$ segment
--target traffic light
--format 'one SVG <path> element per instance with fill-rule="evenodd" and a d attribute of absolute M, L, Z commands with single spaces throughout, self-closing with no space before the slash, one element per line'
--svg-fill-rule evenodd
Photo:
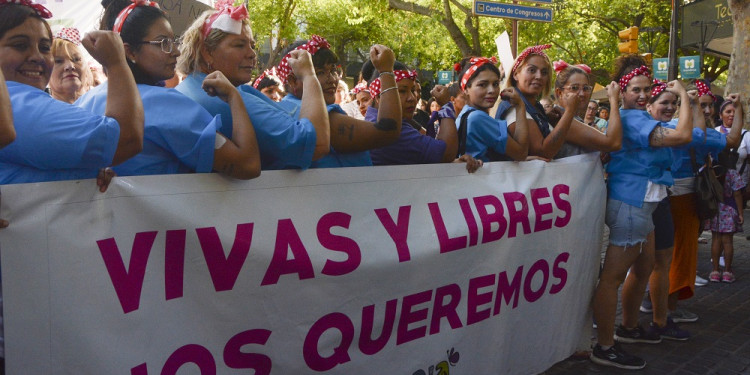
<path fill-rule="evenodd" d="M 629 28 L 618 32 L 620 42 L 618 46 L 619 52 L 623 54 L 634 54 L 638 52 L 638 30 L 639 30 L 637 26 L 633 26 Z"/>

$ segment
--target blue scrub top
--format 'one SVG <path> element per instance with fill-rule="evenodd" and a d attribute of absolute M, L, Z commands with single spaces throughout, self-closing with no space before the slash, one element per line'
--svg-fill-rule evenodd
<path fill-rule="evenodd" d="M 315 148 L 317 138 L 315 129 L 310 121 L 305 118 L 297 120 L 293 118 L 283 109 L 257 90 L 247 85 L 242 85 L 238 88 L 255 131 L 261 157 L 261 169 L 266 170 L 293 169 L 305 169 L 310 166 Z M 231 138 L 232 132 L 232 117 L 229 105 L 217 97 L 211 97 L 202 88 L 202 83 L 207 74 L 202 73 L 196 73 L 186 77 L 176 88 L 180 92 L 189 97 L 205 108 L 212 115 L 221 115 L 222 125 L 219 132 Z"/>
<path fill-rule="evenodd" d="M 94 114 L 88 111 L 54 99 L 47 93 L 37 88 L 8 80 L 7 85 L 10 96 L 16 134 L 15 141 L 0 151 L 0 184 L 26 183 L 95 178 L 100 168 L 111 166 L 120 136 L 120 127 L 115 119 Z"/>
<path fill-rule="evenodd" d="M 339 153 L 331 146 L 329 154 L 318 160 L 312 162 L 310 168 L 327 168 L 348 167 L 369 166 L 373 165 L 368 151 L 347 153 Z M 301 107 L 301 99 L 291 94 L 287 94 L 281 101 L 279 105 L 283 108 L 294 118 L 299 118 Z M 335 112 L 346 115 L 345 111 L 337 104 L 326 105 L 328 113 Z"/>
<path fill-rule="evenodd" d="M 199 172 L 205 173 L 211 172 L 213 168 L 216 133 L 222 124 L 220 116 L 213 116 L 189 98 L 174 89 L 138 84 L 138 89 L 143 102 L 145 117 L 143 150 L 136 156 L 113 168 L 120 176 L 168 174 Z M 83 95 L 75 104 L 96 114 L 104 114 L 106 107 L 108 84 L 105 82 Z"/>
<path fill-rule="evenodd" d="M 673 185 L 674 181 L 669 169 L 672 163 L 670 148 L 663 147 L 659 148 L 650 146 L 650 135 L 657 126 L 667 127 L 667 123 L 660 122 L 654 119 L 645 110 L 629 109 L 620 109 L 623 132 L 622 146 L 620 150 L 611 153 L 611 160 L 607 165 L 609 197 L 637 207 L 642 207 L 649 180 L 653 183 L 669 186 Z"/>
<path fill-rule="evenodd" d="M 505 120 L 495 119 L 485 112 L 465 105 L 461 112 L 456 119 L 457 128 L 461 128 L 462 119 L 466 116 L 466 112 L 471 109 L 475 109 L 468 116 L 466 120 L 466 146 L 465 153 L 470 155 L 485 162 L 492 161 L 488 155 L 488 150 L 492 150 L 498 153 L 505 154 L 508 137 L 507 123 Z"/>
<path fill-rule="evenodd" d="M 726 147 L 726 135 L 719 132 L 712 128 L 706 128 L 705 132 L 694 127 L 692 141 L 687 145 L 671 148 L 673 163 L 672 161 L 671 171 L 674 178 L 685 178 L 694 177 L 695 175 L 690 154 L 690 149 L 694 147 L 696 159 L 696 162 L 699 166 L 703 164 L 706 156 L 710 153 L 714 158 L 718 158 L 718 153 Z M 676 126 L 677 119 L 670 122 L 670 127 Z"/>

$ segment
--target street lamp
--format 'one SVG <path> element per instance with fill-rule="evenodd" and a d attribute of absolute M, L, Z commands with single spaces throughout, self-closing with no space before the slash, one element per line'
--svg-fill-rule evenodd
<path fill-rule="evenodd" d="M 691 22 L 690 27 L 700 27 L 700 57 L 701 71 L 703 72 L 705 69 L 704 59 L 705 49 L 712 39 L 718 27 L 718 21 L 714 20 L 706 21 L 702 19 Z M 713 29 L 710 33 L 710 37 L 707 32 L 712 25 Z"/>

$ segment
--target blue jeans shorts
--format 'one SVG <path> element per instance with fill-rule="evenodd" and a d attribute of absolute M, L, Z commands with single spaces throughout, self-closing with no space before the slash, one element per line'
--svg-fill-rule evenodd
<path fill-rule="evenodd" d="M 641 208 L 636 207 L 615 199 L 609 198 L 607 202 L 605 221 L 610 230 L 609 241 L 611 245 L 620 246 L 633 246 L 645 242 L 648 234 L 654 230 L 654 226 L 652 214 L 658 205 L 658 202 L 644 202 Z"/>

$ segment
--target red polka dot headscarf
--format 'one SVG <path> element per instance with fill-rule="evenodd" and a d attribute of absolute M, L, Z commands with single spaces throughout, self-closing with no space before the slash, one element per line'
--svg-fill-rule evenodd
<path fill-rule="evenodd" d="M 465 88 L 472 75 L 482 66 L 487 63 L 496 64 L 498 59 L 494 56 L 490 58 L 480 57 L 474 57 L 469 60 L 471 67 L 467 69 L 467 70 L 462 77 L 460 83 L 461 90 L 465 90 Z"/>
<path fill-rule="evenodd" d="M 325 38 L 313 34 L 308 42 L 295 48 L 294 50 L 306 50 L 312 55 L 316 54 L 321 49 L 330 49 L 330 44 Z M 283 84 L 287 84 L 288 76 L 293 72 L 288 62 L 291 51 L 285 55 L 277 67 L 277 75 Z"/>
<path fill-rule="evenodd" d="M 359 82 L 351 91 L 351 94 L 354 95 L 359 94 L 357 93 L 361 92 L 365 91 L 369 93 L 370 92 L 368 86 L 367 82 L 363 80 L 364 81 Z"/>
<path fill-rule="evenodd" d="M 47 8 L 40 4 L 35 3 L 30 0 L 0 0 L 0 7 L 7 5 L 19 5 L 26 6 L 32 8 L 37 15 L 42 18 L 47 19 L 51 18 L 52 14 Z"/>
<path fill-rule="evenodd" d="M 132 0 L 132 3 L 123 9 L 118 15 L 114 23 L 113 30 L 115 33 L 120 34 L 123 26 L 127 18 L 132 12 L 136 7 L 144 6 L 153 7 L 160 9 L 158 3 L 154 1 L 142 0 Z"/>
<path fill-rule="evenodd" d="M 528 47 L 517 57 L 515 63 L 510 71 L 509 76 L 513 75 L 517 69 L 528 56 L 533 55 L 538 55 L 544 57 L 547 61 L 549 58 L 543 51 L 552 47 L 549 43 L 544 45 L 540 45 Z"/>
<path fill-rule="evenodd" d="M 716 99 L 715 95 L 711 92 L 710 87 L 700 80 L 695 80 L 695 84 L 698 90 L 698 95 L 699 97 L 707 95 L 711 97 L 715 103 Z"/>
<path fill-rule="evenodd" d="M 661 93 L 665 91 L 667 87 L 666 83 L 661 81 L 657 79 L 654 79 L 653 85 L 651 91 L 651 98 L 657 98 Z"/>
<path fill-rule="evenodd" d="M 79 30 L 75 28 L 69 27 L 64 27 L 54 35 L 54 38 L 62 39 L 72 43 L 80 47 L 81 42 L 81 38 Z"/>
<path fill-rule="evenodd" d="M 278 79 L 276 72 L 276 67 L 271 67 L 273 68 L 265 70 L 255 81 L 254 80 L 253 87 L 257 89 L 260 84 L 263 80 L 264 78 L 268 77 L 272 77 Z"/>
<path fill-rule="evenodd" d="M 416 80 L 417 74 L 416 70 L 410 70 L 412 71 L 404 70 L 394 70 L 395 81 L 398 82 L 404 79 L 410 79 L 414 81 Z M 379 96 L 381 92 L 381 86 L 382 84 L 380 78 L 378 78 L 371 82 L 369 86 L 369 90 L 372 96 Z"/>
<path fill-rule="evenodd" d="M 620 78 L 618 83 L 620 84 L 621 91 L 625 92 L 627 86 L 631 80 L 637 76 L 642 75 L 646 77 L 651 80 L 650 70 L 647 66 L 643 65 L 634 69 L 629 73 Z"/>
<path fill-rule="evenodd" d="M 588 65 L 584 64 L 571 65 L 561 59 L 561 60 L 556 61 L 553 63 L 553 67 L 556 73 L 558 73 L 558 74 L 567 68 L 571 66 L 576 67 L 582 70 L 587 74 L 591 74 L 591 69 Z"/>

